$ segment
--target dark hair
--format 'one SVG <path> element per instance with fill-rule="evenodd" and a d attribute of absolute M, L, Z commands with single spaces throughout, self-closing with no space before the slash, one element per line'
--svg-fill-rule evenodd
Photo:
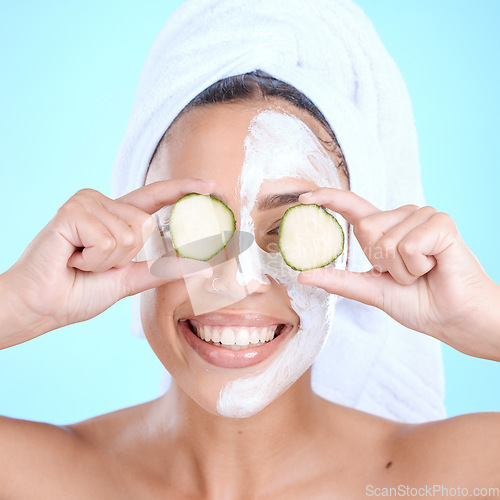
<path fill-rule="evenodd" d="M 250 72 L 221 79 L 204 90 L 191 100 L 173 121 L 169 128 L 185 113 L 193 108 L 206 105 L 230 101 L 242 102 L 250 100 L 264 100 L 269 97 L 284 99 L 293 105 L 304 110 L 314 117 L 322 125 L 332 140 L 326 141 L 318 137 L 321 142 L 328 145 L 328 148 L 338 157 L 338 165 L 349 180 L 349 175 L 344 157 L 335 135 L 324 116 L 312 101 L 294 87 L 280 80 L 261 70 L 258 69 Z"/>

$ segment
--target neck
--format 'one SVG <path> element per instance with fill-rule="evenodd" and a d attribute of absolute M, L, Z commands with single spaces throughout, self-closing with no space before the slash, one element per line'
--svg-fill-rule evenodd
<path fill-rule="evenodd" d="M 322 405 L 322 400 L 311 390 L 309 369 L 289 390 L 256 415 L 243 419 L 232 419 L 207 412 L 186 395 L 174 380 L 168 392 L 158 400 L 157 418 L 161 420 L 161 425 L 155 425 L 156 429 L 162 429 L 157 441 L 164 443 L 168 474 L 175 474 L 176 481 L 182 476 L 192 489 L 193 483 L 203 498 L 212 499 L 239 498 L 253 492 L 263 492 L 271 486 L 275 488 L 281 477 L 284 481 L 299 464 L 303 465 L 308 453 L 320 453 L 321 432 L 324 427 Z M 295 450 L 300 450 L 300 457 L 296 455 Z M 279 470 L 288 472 L 280 476 Z M 164 418 L 168 414 L 168 423 Z M 295 474 L 293 480 L 298 481 Z"/>

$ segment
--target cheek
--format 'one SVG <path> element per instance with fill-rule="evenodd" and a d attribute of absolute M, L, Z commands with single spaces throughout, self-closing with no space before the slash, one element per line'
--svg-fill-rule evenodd
<path fill-rule="evenodd" d="M 141 297 L 141 315 L 144 332 L 147 339 L 150 345 L 162 363 L 169 369 L 167 365 L 179 355 L 179 346 L 177 341 L 176 324 L 174 316 L 175 310 L 187 297 L 185 285 L 180 281 L 142 292 Z"/>

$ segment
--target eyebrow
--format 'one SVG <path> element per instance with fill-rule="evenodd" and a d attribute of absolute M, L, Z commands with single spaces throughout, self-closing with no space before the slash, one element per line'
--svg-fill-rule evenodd
<path fill-rule="evenodd" d="M 289 193 L 275 194 L 269 195 L 265 197 L 259 202 L 257 206 L 259 210 L 267 210 L 295 203 L 297 203 L 300 195 L 309 191 L 304 191 Z"/>
<path fill-rule="evenodd" d="M 257 203 L 257 208 L 262 211 L 280 207 L 283 206 L 298 203 L 298 199 L 300 195 L 308 192 L 311 190 L 305 190 L 289 193 L 271 194 L 266 196 Z M 215 192 L 210 195 L 218 199 L 224 203 L 229 207 L 229 203 L 223 195 L 217 192 Z"/>

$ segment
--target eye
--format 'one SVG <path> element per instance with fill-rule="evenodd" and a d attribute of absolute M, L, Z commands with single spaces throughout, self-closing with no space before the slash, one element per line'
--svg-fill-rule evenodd
<path fill-rule="evenodd" d="M 273 229 L 267 232 L 266 235 L 272 236 L 273 235 L 278 235 L 279 233 L 279 228 L 280 226 L 278 225 Z"/>

